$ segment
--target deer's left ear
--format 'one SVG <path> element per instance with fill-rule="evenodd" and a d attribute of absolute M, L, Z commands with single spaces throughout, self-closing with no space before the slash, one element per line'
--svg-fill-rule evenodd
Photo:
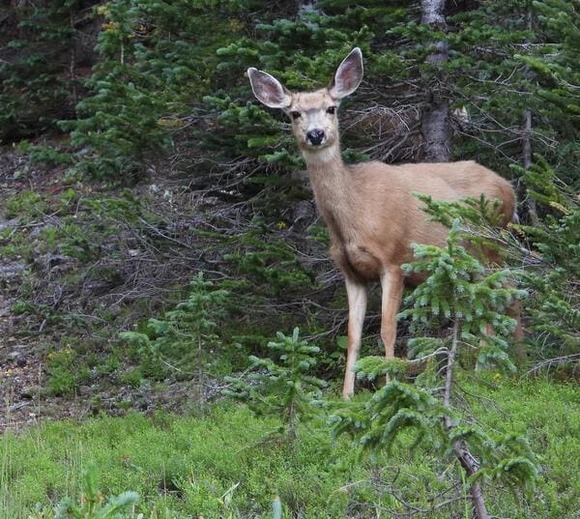
<path fill-rule="evenodd" d="M 353 93 L 358 87 L 362 80 L 364 72 L 362 52 L 357 46 L 349 54 L 340 64 L 328 89 L 331 96 L 335 99 L 339 100 Z"/>

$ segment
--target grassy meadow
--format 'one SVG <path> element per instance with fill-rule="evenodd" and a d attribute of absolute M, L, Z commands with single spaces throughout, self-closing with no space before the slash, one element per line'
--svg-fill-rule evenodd
<path fill-rule="evenodd" d="M 101 416 L 81 421 L 46 422 L 22 431 L 4 433 L 0 440 L 0 517 L 14 519 L 68 517 L 221 518 L 247 518 L 272 517 L 272 499 L 280 495 L 284 518 L 470 517 L 470 508 L 464 488 L 453 488 L 450 475 L 456 468 L 456 462 L 434 457 L 426 447 L 413 448 L 404 436 L 392 452 L 363 457 L 347 436 L 333 438 L 328 423 L 331 410 L 322 410 L 314 419 L 299 426 L 295 442 L 276 432 L 281 425 L 276 419 L 255 417 L 245 405 L 222 402 L 211 406 L 205 414 L 178 416 L 161 412 L 148 417 L 134 412 L 122 417 Z M 580 393 L 575 385 L 538 379 L 515 382 L 507 379 L 491 384 L 468 384 L 463 394 L 471 403 L 477 421 L 498 431 L 525 434 L 537 456 L 540 469 L 536 487 L 527 493 L 486 482 L 483 488 L 493 517 L 572 519 L 580 515 Z M 106 504 L 127 490 L 139 495 L 137 502 L 116 512 L 105 510 Z M 83 475 L 90 466 L 98 480 L 98 488 L 88 489 Z M 91 494 L 96 508 L 82 515 L 71 515 L 87 503 Z M 62 505 L 66 498 L 71 504 L 67 516 Z"/>

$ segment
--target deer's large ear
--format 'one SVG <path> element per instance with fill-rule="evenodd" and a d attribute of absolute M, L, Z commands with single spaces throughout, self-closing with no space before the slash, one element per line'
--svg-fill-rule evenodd
<path fill-rule="evenodd" d="M 291 94 L 277 79 L 269 74 L 252 67 L 247 70 L 247 72 L 254 95 L 257 99 L 265 105 L 271 108 L 275 108 L 284 109 L 289 107 L 291 103 Z"/>
<path fill-rule="evenodd" d="M 335 99 L 341 99 L 353 93 L 358 87 L 362 80 L 364 71 L 362 53 L 359 47 L 355 47 L 349 54 L 340 64 L 329 87 L 329 94 Z"/>

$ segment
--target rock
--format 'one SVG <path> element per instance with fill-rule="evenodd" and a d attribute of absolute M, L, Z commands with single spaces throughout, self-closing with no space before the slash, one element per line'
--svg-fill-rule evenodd
<path fill-rule="evenodd" d="M 18 350 L 14 350 L 12 351 L 7 353 L 6 356 L 6 360 L 11 363 L 16 365 L 18 367 L 22 367 L 26 365 L 26 356 L 22 351 Z"/>

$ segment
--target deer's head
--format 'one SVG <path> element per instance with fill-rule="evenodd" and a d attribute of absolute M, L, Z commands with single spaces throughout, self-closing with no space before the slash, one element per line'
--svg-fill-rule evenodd
<path fill-rule="evenodd" d="M 338 133 L 337 110 L 341 99 L 351 94 L 358 88 L 363 76 L 362 51 L 357 47 L 351 51 L 338 67 L 330 84 L 327 88 L 312 92 L 294 93 L 286 89 L 281 82 L 271 75 L 252 67 L 247 70 L 254 95 L 261 102 L 268 107 L 281 109 L 288 114 L 292 122 L 293 132 L 302 151 L 310 152 L 326 148 L 338 143 Z"/>

